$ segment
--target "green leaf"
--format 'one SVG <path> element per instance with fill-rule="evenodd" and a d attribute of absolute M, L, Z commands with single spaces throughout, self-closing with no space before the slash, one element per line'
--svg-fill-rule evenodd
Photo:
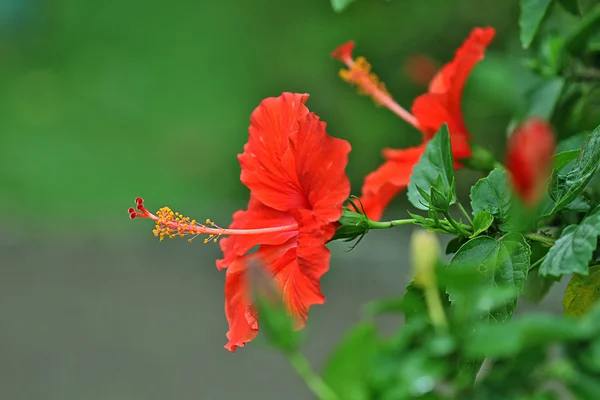
<path fill-rule="evenodd" d="M 367 378 L 371 371 L 371 363 L 376 354 L 378 346 L 376 330 L 373 324 L 369 323 L 362 323 L 354 328 L 347 334 L 336 349 L 329 358 L 323 372 L 323 378 L 332 390 L 337 394 L 340 399 L 355 400 L 366 400 L 371 399 Z"/>
<path fill-rule="evenodd" d="M 357 0 L 331 0 L 331 4 L 334 11 L 339 13 L 346 9 L 350 4 L 356 1 Z"/>
<path fill-rule="evenodd" d="M 566 49 L 572 54 L 576 56 L 581 56 L 585 49 L 590 38 L 596 33 L 600 31 L 600 4 L 599 4 L 583 16 L 576 29 L 567 37 L 565 45 Z"/>
<path fill-rule="evenodd" d="M 521 44 L 524 49 L 528 48 L 533 40 L 537 31 L 549 8 L 553 0 L 521 0 L 521 14 L 519 22 L 521 32 L 520 33 Z"/>
<path fill-rule="evenodd" d="M 418 187 L 427 193 L 431 188 L 438 185 L 438 178 L 441 179 L 441 183 L 444 193 L 448 193 L 449 204 L 453 204 L 457 198 L 454 189 L 454 171 L 451 144 L 447 125 L 443 124 L 433 138 L 429 142 L 426 147 L 424 154 L 420 157 L 419 162 L 414 166 L 413 171 L 408 188 L 408 200 L 417 208 L 423 210 L 428 210 L 427 201 L 417 188 Z"/>
<path fill-rule="evenodd" d="M 473 221 L 473 228 L 474 232 L 471 238 L 473 238 L 486 231 L 492 224 L 494 219 L 490 212 L 485 210 L 479 212 L 475 214 Z"/>
<path fill-rule="evenodd" d="M 554 171 L 550 185 L 550 195 L 556 203 L 551 213 L 552 214 L 560 210 L 572 202 L 585 188 L 594 175 L 600 162 L 600 127 L 597 127 L 590 135 L 585 143 L 584 143 L 574 166 L 567 174 L 559 174 L 557 170 Z"/>
<path fill-rule="evenodd" d="M 487 211 L 496 219 L 501 222 L 505 222 L 509 214 L 511 203 L 511 193 L 507 179 L 506 172 L 499 169 L 495 169 L 485 178 L 480 179 L 472 188 L 470 195 L 472 210 L 476 214 L 483 211 Z"/>
<path fill-rule="evenodd" d="M 564 307 L 565 315 L 574 316 L 578 316 L 584 314 L 600 300 L 600 265 L 589 268 L 589 276 L 575 274 L 568 283 L 562 303 Z"/>
<path fill-rule="evenodd" d="M 528 272 L 531 250 L 524 237 L 518 233 L 510 233 L 497 240 L 487 236 L 482 236 L 471 240 L 461 247 L 451 260 L 447 268 L 450 270 L 455 269 L 470 270 L 478 273 L 479 287 L 484 288 L 496 288 L 514 290 L 519 293 L 523 290 L 524 283 Z M 485 316 L 488 320 L 504 321 L 510 318 L 517 304 L 517 299 L 507 301 L 505 306 L 490 308 Z M 450 283 L 447 289 L 451 302 L 460 301 L 469 301 L 468 296 L 461 296 L 460 289 Z"/>
<path fill-rule="evenodd" d="M 576 273 L 584 275 L 588 275 L 588 264 L 597 245 L 597 240 L 600 233 L 600 206 L 597 206 L 586 215 L 579 225 L 571 225 L 564 229 L 560 237 L 549 251 L 541 266 L 539 271 L 541 276 L 559 276 L 572 273 Z"/>
<path fill-rule="evenodd" d="M 579 16 L 580 14 L 580 9 L 578 0 L 559 0 L 560 5 L 567 11 L 574 15 Z"/>
<path fill-rule="evenodd" d="M 565 151 L 554 155 L 554 167 L 557 171 L 561 171 L 567 165 L 578 157 L 580 150 L 576 148 L 576 150 Z"/>
<path fill-rule="evenodd" d="M 447 245 L 445 250 L 445 254 L 449 254 L 456 253 L 462 245 L 464 245 L 468 240 L 469 239 L 462 236 L 457 236 L 449 241 Z"/>
<path fill-rule="evenodd" d="M 505 324 L 483 325 L 479 326 L 465 342 L 467 354 L 474 356 L 497 357 L 513 357 L 525 348 L 544 345 L 558 340 L 562 341 L 579 339 L 587 333 L 577 328 L 573 322 L 563 317 L 546 314 L 528 314 L 518 319 Z"/>

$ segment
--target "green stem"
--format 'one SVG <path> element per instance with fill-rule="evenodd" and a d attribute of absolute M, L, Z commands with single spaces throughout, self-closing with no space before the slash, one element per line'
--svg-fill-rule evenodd
<path fill-rule="evenodd" d="M 381 222 L 369 220 L 368 222 L 369 226 L 369 229 L 387 229 L 398 226 L 415 224 L 417 222 L 416 219 L 404 219 L 400 220 L 396 220 Z"/>
<path fill-rule="evenodd" d="M 471 218 L 466 210 L 463 206 L 462 203 L 458 202 L 457 203 L 459 208 L 463 214 L 466 218 L 469 223 L 469 224 L 473 225 L 473 222 Z"/>
<path fill-rule="evenodd" d="M 319 400 L 340 400 L 333 390 L 323 381 L 323 379 L 313 371 L 308 361 L 299 351 L 296 350 L 291 352 L 285 353 L 286 356 L 293 368 Z"/>
<path fill-rule="evenodd" d="M 552 238 L 538 234 L 534 233 L 529 233 L 524 235 L 527 239 L 545 244 L 549 246 L 553 246 L 555 242 Z"/>
<path fill-rule="evenodd" d="M 539 266 L 543 262 L 546 257 L 546 255 L 545 255 L 532 264 L 530 266 L 528 269 L 528 272 L 530 272 Z"/>
<path fill-rule="evenodd" d="M 442 214 L 446 217 L 446 219 L 458 233 L 466 237 L 468 237 L 471 235 L 468 231 L 463 228 L 464 224 L 459 224 L 452 218 L 450 214 L 447 211 Z"/>

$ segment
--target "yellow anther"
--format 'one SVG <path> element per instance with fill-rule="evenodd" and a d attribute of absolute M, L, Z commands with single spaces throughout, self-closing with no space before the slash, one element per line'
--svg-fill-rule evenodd
<path fill-rule="evenodd" d="M 357 86 L 358 94 L 371 96 L 376 105 L 381 105 L 381 101 L 375 95 L 384 95 L 392 98 L 385 85 L 376 74 L 371 72 L 371 66 L 364 57 L 357 57 L 351 68 L 347 69 L 341 69 L 339 73 L 340 77 L 345 81 L 349 83 Z"/>

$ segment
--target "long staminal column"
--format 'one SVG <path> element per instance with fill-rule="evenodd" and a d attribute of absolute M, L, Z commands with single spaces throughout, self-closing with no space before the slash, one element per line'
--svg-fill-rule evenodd
<path fill-rule="evenodd" d="M 223 236 L 244 235 L 257 235 L 271 233 L 289 232 L 298 230 L 298 224 L 294 224 L 264 228 L 250 229 L 233 229 L 221 228 L 209 219 L 206 219 L 205 224 L 199 223 L 195 220 L 173 211 L 168 207 L 163 207 L 158 210 L 156 214 L 151 213 L 143 204 L 143 198 L 136 198 L 136 208 L 129 208 L 128 212 L 131 219 L 140 218 L 146 218 L 155 221 L 155 228 L 152 233 L 162 241 L 165 237 L 170 238 L 189 236 L 193 236 L 187 240 L 190 241 L 201 235 L 207 235 L 203 243 L 213 242 L 217 242 L 219 238 Z"/>

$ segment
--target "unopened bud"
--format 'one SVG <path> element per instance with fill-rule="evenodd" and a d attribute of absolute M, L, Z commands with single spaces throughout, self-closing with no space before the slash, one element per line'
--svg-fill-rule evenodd
<path fill-rule="evenodd" d="M 436 285 L 435 280 L 435 271 L 440 255 L 440 250 L 439 243 L 435 234 L 429 232 L 424 230 L 417 230 L 412 234 L 411 245 L 412 262 L 414 273 L 414 281 L 419 287 L 424 288 Z"/>
<path fill-rule="evenodd" d="M 537 205 L 545 191 L 552 166 L 552 157 L 555 146 L 555 139 L 550 126 L 547 122 L 538 118 L 531 118 L 515 130 L 509 139 L 506 155 L 506 166 L 510 174 L 511 184 L 514 192 L 523 202 L 526 206 L 531 207 Z"/>
<path fill-rule="evenodd" d="M 342 216 L 338 222 L 339 225 L 332 240 L 341 239 L 347 241 L 351 241 L 365 234 L 369 231 L 369 220 L 365 214 L 352 211 L 345 207 L 343 210 Z"/>

